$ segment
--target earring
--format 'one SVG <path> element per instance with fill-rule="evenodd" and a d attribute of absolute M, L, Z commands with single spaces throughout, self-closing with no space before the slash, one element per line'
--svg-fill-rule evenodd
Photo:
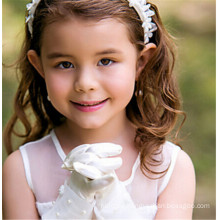
<path fill-rule="evenodd" d="M 135 96 L 137 97 L 138 96 L 143 96 L 143 94 L 142 90 L 139 90 L 135 92 Z"/>
<path fill-rule="evenodd" d="M 51 101 L 49 96 L 48 94 L 47 99 L 49 102 Z"/>

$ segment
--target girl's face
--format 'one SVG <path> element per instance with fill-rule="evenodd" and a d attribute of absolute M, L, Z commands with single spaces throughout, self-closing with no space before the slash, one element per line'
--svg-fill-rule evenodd
<path fill-rule="evenodd" d="M 138 53 L 134 45 L 130 42 L 127 27 L 115 19 L 106 19 L 99 21 L 90 21 L 77 18 L 72 19 L 53 23 L 47 26 L 43 33 L 41 53 L 37 70 L 45 80 L 49 97 L 54 107 L 72 123 L 82 128 L 91 129 L 99 128 L 112 120 L 119 121 L 125 117 L 125 109 L 133 94 L 135 81 L 137 77 L 137 63 Z"/>

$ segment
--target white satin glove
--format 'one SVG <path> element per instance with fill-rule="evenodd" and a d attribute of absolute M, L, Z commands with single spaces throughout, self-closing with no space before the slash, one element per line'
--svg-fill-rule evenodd
<path fill-rule="evenodd" d="M 117 177 L 115 175 L 115 179 L 111 186 L 106 188 L 106 189 L 96 193 L 96 203 L 94 207 L 94 212 L 97 220 L 108 219 L 146 219 L 145 217 L 141 216 L 141 215 L 138 211 L 134 203 L 123 182 L 119 181 Z"/>
<path fill-rule="evenodd" d="M 122 149 L 121 145 L 117 145 L 110 143 L 98 143 L 96 144 L 89 144 L 81 145 L 75 148 L 69 153 L 64 161 L 63 169 L 64 168 L 73 172 L 72 173 L 70 178 L 68 184 L 72 190 L 82 198 L 86 199 L 90 202 L 94 200 L 95 194 L 98 191 L 104 190 L 107 186 L 111 185 L 114 180 L 114 176 L 113 174 L 115 169 L 119 168 L 122 164 L 122 160 L 120 157 L 110 158 L 109 157 L 117 155 L 121 153 Z"/>
<path fill-rule="evenodd" d="M 90 202 L 95 200 L 95 204 L 94 208 L 95 214 L 97 219 L 140 219 L 142 218 L 138 212 L 136 207 L 131 198 L 129 193 L 128 193 L 124 184 L 118 180 L 118 178 L 115 173 L 114 170 L 120 167 L 122 163 L 122 159 L 118 157 L 114 158 L 108 158 L 108 157 L 117 155 L 122 152 L 121 146 L 108 143 L 99 143 L 101 144 L 86 145 L 82 145 L 72 150 L 64 162 L 64 168 L 69 170 L 73 170 L 70 180 L 69 185 L 81 198 L 85 198 Z"/>
<path fill-rule="evenodd" d="M 67 156 L 64 162 L 63 168 L 71 171 L 72 173 L 68 181 L 65 182 L 64 186 L 62 191 L 58 197 L 53 207 L 50 211 L 41 216 L 42 219 L 58 219 L 56 218 L 65 219 L 92 219 L 93 211 L 96 202 L 94 198 L 96 191 L 99 191 L 109 187 L 112 183 L 114 179 L 112 173 L 114 173 L 114 169 L 116 169 L 121 166 L 122 162 L 121 158 L 108 158 L 108 157 L 117 155 L 121 153 L 122 147 L 118 145 L 107 143 L 99 143 L 101 144 L 83 145 L 79 146 L 73 149 Z"/>

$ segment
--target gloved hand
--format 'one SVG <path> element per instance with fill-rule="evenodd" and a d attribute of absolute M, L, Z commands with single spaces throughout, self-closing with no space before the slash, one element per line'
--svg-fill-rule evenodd
<path fill-rule="evenodd" d="M 101 144 L 83 145 L 79 146 L 73 149 L 67 156 L 64 162 L 63 168 L 71 171 L 72 173 L 69 180 L 65 182 L 62 192 L 58 197 L 55 203 L 51 209 L 40 218 L 45 219 L 55 219 L 58 217 L 64 219 L 92 219 L 93 211 L 95 204 L 94 198 L 96 191 L 104 190 L 105 188 L 109 189 L 113 182 L 114 178 L 114 170 L 120 167 L 122 163 L 122 159 L 118 157 L 114 158 L 109 158 L 107 157 L 115 156 L 121 153 L 122 147 L 118 145 L 107 143 L 99 143 Z"/>
<path fill-rule="evenodd" d="M 93 201 L 96 192 L 102 190 L 106 187 L 110 185 L 114 180 L 114 176 L 113 174 L 114 170 L 120 167 L 122 163 L 122 159 L 120 157 L 110 158 L 109 157 L 117 155 L 121 153 L 122 149 L 121 145 L 117 145 L 110 143 L 100 143 L 96 144 L 89 144 L 81 145 L 75 148 L 69 153 L 64 161 L 64 165 L 62 167 L 68 170 L 72 171 L 72 173 L 68 183 L 69 187 L 78 195 L 82 198 L 86 199 L 89 201 Z"/>
<path fill-rule="evenodd" d="M 126 188 L 126 185 L 118 179 L 116 173 L 114 177 L 114 181 L 111 185 L 96 192 L 95 197 L 95 202 L 94 211 L 97 220 L 106 219 L 146 219 L 146 217 L 143 217 L 139 212 L 135 204 Z"/>

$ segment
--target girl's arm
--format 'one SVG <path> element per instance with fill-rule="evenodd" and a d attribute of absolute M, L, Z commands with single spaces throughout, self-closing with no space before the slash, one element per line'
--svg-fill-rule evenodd
<path fill-rule="evenodd" d="M 172 175 L 168 185 L 165 190 L 160 194 L 158 201 L 158 211 L 156 215 L 155 219 L 192 219 L 192 215 L 195 193 L 195 174 L 193 165 L 191 160 L 187 154 L 183 151 L 180 151 L 177 158 L 175 167 Z"/>
<path fill-rule="evenodd" d="M 25 175 L 24 167 L 21 155 L 19 151 L 16 151 L 10 155 L 6 160 L 3 167 L 3 215 L 4 219 L 40 219 L 35 205 L 35 198 L 32 192 L 27 183 Z"/>

